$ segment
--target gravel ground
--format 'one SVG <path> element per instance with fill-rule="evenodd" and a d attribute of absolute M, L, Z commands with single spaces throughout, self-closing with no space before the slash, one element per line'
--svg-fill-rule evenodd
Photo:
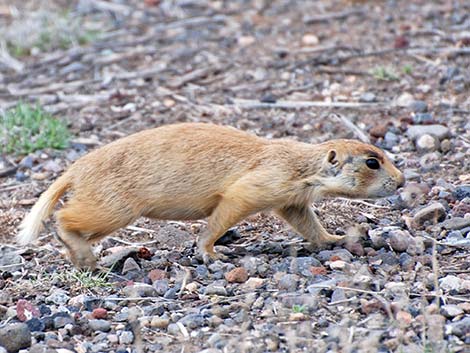
<path fill-rule="evenodd" d="M 70 147 L 62 151 L 45 149 L 26 156 L 0 155 L 0 352 L 252 352 L 470 352 L 470 4 L 466 1 L 327 1 L 249 0 L 225 1 L 193 0 L 53 1 L 38 6 L 36 1 L 12 1 L 10 6 L 0 4 L 0 43 L 26 43 L 28 50 L 9 54 L 0 45 L 0 111 L 13 107 L 18 101 L 35 102 L 69 124 L 73 137 Z M 100 259 L 101 272 L 93 274 L 74 270 L 63 254 L 63 249 L 53 238 L 53 222 L 35 246 L 20 248 L 13 243 L 18 224 L 40 194 L 69 164 L 95 147 L 142 129 L 183 121 L 199 121 L 230 125 L 270 138 L 288 138 L 315 143 L 334 138 L 359 138 L 387 150 L 407 177 L 407 185 L 391 198 L 372 201 L 325 200 L 315 205 L 329 231 L 347 235 L 347 241 L 332 248 L 312 249 L 284 223 L 270 214 L 253 215 L 226 234 L 218 247 L 230 260 L 205 266 L 196 253 L 195 241 L 206 222 L 162 222 L 143 219 L 103 240 L 95 249 Z M 47 26 L 51 39 L 45 42 L 40 26 Z"/>

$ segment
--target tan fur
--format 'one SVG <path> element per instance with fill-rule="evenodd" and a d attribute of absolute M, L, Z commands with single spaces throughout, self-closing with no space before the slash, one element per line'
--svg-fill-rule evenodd
<path fill-rule="evenodd" d="M 288 222 L 309 241 L 316 244 L 336 241 L 342 237 L 328 234 L 308 205 L 315 199 L 331 196 L 342 196 L 352 198 L 371 198 L 391 195 L 404 181 L 403 176 L 378 148 L 352 140 L 335 140 L 316 145 L 284 140 L 268 140 L 232 128 L 200 123 L 184 123 L 146 130 L 121 139 L 100 148 L 79 159 L 45 192 L 22 223 L 18 239 L 23 244 L 33 241 L 38 235 L 42 221 L 51 213 L 53 206 L 66 190 L 71 191 L 70 198 L 57 214 L 60 239 L 66 246 L 75 265 L 79 267 L 95 268 L 95 261 L 89 243 L 94 242 L 144 216 L 159 219 L 188 220 L 208 217 L 208 232 L 200 238 L 199 247 L 206 260 L 220 257 L 214 250 L 214 243 L 231 227 L 249 215 L 264 210 L 273 210 Z M 364 161 L 373 154 L 380 162 L 380 170 L 368 169 Z"/>

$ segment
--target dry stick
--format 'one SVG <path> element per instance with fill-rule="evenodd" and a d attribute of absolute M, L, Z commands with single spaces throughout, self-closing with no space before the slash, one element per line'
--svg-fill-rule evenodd
<path fill-rule="evenodd" d="M 351 129 L 356 136 L 363 142 L 369 144 L 371 143 L 370 138 L 358 127 L 345 117 L 343 115 L 335 113 L 333 113 L 330 115 L 342 122 L 347 128 Z"/>
<path fill-rule="evenodd" d="M 436 304 L 439 309 L 440 306 L 441 294 L 441 290 L 439 286 L 439 280 L 438 282 L 439 276 L 439 266 L 437 258 L 436 242 L 434 239 L 432 249 L 432 266 L 434 283 L 435 293 L 436 294 L 435 298 Z"/>
<path fill-rule="evenodd" d="M 300 109 L 316 107 L 333 108 L 352 108 L 358 109 L 362 108 L 387 107 L 391 105 L 390 103 L 371 103 L 349 102 L 335 102 L 313 101 L 286 101 L 280 100 L 274 103 L 261 102 L 257 100 L 243 99 L 233 98 L 233 104 L 240 108 L 247 109 Z"/>
<path fill-rule="evenodd" d="M 179 88 L 190 82 L 200 79 L 227 69 L 227 67 L 222 65 L 215 65 L 195 70 L 182 76 L 174 78 L 167 83 L 169 87 L 174 88 Z"/>
<path fill-rule="evenodd" d="M 307 17 L 302 21 L 306 24 L 312 24 L 320 22 L 324 22 L 334 20 L 338 20 L 346 18 L 350 16 L 357 15 L 364 15 L 366 10 L 362 9 L 353 9 L 347 11 L 331 13 L 321 14 L 323 15 L 311 16 Z"/>

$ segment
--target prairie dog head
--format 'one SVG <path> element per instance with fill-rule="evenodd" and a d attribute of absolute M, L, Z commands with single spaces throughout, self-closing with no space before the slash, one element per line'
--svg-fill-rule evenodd
<path fill-rule="evenodd" d="M 339 196 L 351 198 L 377 198 L 389 196 L 395 193 L 398 188 L 404 185 L 405 180 L 403 175 L 386 156 L 384 152 L 377 147 L 354 140 L 333 140 L 320 145 L 324 151 L 324 158 L 322 162 L 321 173 L 322 194 L 325 196 Z"/>

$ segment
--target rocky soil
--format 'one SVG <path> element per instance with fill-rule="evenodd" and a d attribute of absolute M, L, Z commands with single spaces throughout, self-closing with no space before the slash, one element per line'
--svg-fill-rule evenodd
<path fill-rule="evenodd" d="M 0 110 L 8 110 L 19 101 L 36 102 L 69 125 L 74 137 L 67 150 L 41 150 L 26 156 L 2 155 L 0 161 L 0 352 L 290 352 L 469 352 L 470 340 L 470 6 L 469 1 L 313 1 L 263 0 L 228 1 L 192 0 L 52 1 L 38 9 L 37 1 L 12 1 L 0 6 L 0 42 L 23 33 L 33 37 L 39 31 L 33 14 L 46 13 L 51 18 L 67 11 L 84 28 L 98 29 L 97 35 L 84 43 L 72 40 L 65 46 L 34 46 L 26 55 L 10 56 L 3 45 L 0 55 Z M 161 222 L 142 219 L 102 241 L 95 249 L 101 261 L 101 272 L 92 274 L 75 270 L 66 259 L 51 224 L 34 247 L 20 248 L 14 242 L 18 224 L 40 194 L 70 163 L 94 148 L 138 130 L 183 121 L 200 121 L 231 125 L 270 138 L 288 138 L 315 143 L 334 138 L 358 138 L 384 148 L 407 177 L 407 185 L 391 198 L 370 201 L 326 200 L 315 205 L 329 231 L 347 235 L 347 241 L 332 248 L 313 249 L 281 221 L 268 213 L 250 217 L 224 236 L 218 247 L 230 260 L 204 265 L 196 252 L 195 243 L 206 222 Z"/>

